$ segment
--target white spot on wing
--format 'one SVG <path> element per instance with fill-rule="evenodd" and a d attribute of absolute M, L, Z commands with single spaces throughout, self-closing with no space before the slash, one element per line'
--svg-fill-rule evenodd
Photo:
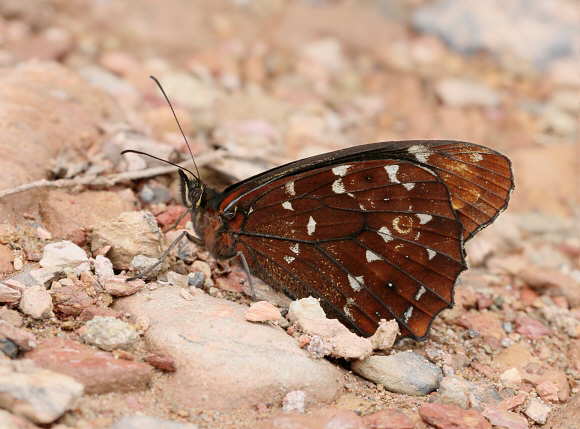
<path fill-rule="evenodd" d="M 314 217 L 310 216 L 309 221 L 307 225 L 307 231 L 308 235 L 312 235 L 315 231 L 316 225 L 316 221 L 312 218 Z"/>
<path fill-rule="evenodd" d="M 297 195 L 296 194 L 294 186 L 295 185 L 294 181 L 290 181 L 292 182 L 288 182 L 284 185 L 285 187 L 285 191 L 288 195 L 293 196 Z"/>
<path fill-rule="evenodd" d="M 289 264 L 295 260 L 295 258 L 291 256 L 284 256 L 285 261 Z"/>
<path fill-rule="evenodd" d="M 411 182 L 409 183 L 404 183 L 403 186 L 407 191 L 411 191 L 415 186 L 415 183 Z"/>
<path fill-rule="evenodd" d="M 350 309 L 350 307 L 354 304 L 354 300 L 352 298 L 347 298 L 346 303 L 346 304 L 343 308 L 344 313 L 351 319 L 353 319 L 352 313 Z"/>
<path fill-rule="evenodd" d="M 388 165 L 384 167 L 388 175 L 389 179 L 392 183 L 399 183 L 401 182 L 397 179 L 396 174 L 397 173 L 399 169 L 399 165 Z"/>
<path fill-rule="evenodd" d="M 363 276 L 360 276 L 354 277 L 349 274 L 348 276 L 348 280 L 350 285 L 354 291 L 360 291 L 364 282 Z"/>
<path fill-rule="evenodd" d="M 470 157 L 473 162 L 478 162 L 482 160 L 483 158 L 483 156 L 479 153 L 472 153 L 471 152 Z"/>
<path fill-rule="evenodd" d="M 414 298 L 417 302 L 426 291 L 425 287 L 422 284 L 420 288 L 414 297 Z"/>
<path fill-rule="evenodd" d="M 403 315 L 403 320 L 405 324 L 408 323 L 408 322 L 412 315 L 413 310 L 413 306 L 409 306 Z"/>
<path fill-rule="evenodd" d="M 299 244 L 297 243 L 292 246 L 290 246 L 290 250 L 297 255 L 300 253 Z"/>
<path fill-rule="evenodd" d="M 352 166 L 350 165 L 343 165 L 339 166 L 332 168 L 332 171 L 335 175 L 343 177 L 347 172 L 347 170 Z"/>
<path fill-rule="evenodd" d="M 340 179 L 335 180 L 332 185 L 332 191 L 336 193 L 337 194 L 341 194 L 346 192 L 342 179 L 338 178 Z"/>
<path fill-rule="evenodd" d="M 427 249 L 428 257 L 429 260 L 433 259 L 436 256 L 437 252 L 431 249 Z"/>
<path fill-rule="evenodd" d="M 366 253 L 366 258 L 367 262 L 370 262 L 383 259 L 380 256 L 373 252 L 369 250 L 367 250 Z"/>
<path fill-rule="evenodd" d="M 288 201 L 286 201 L 282 203 L 282 207 L 285 209 L 293 211 L 293 209 L 292 204 Z"/>
<path fill-rule="evenodd" d="M 390 241 L 394 239 L 394 238 L 391 233 L 387 227 L 382 227 L 378 230 L 379 236 L 380 234 L 384 241 L 388 243 Z"/>
<path fill-rule="evenodd" d="M 423 163 L 427 163 L 428 161 L 428 157 L 433 154 L 423 145 L 413 145 L 407 149 L 409 153 L 414 155 L 417 160 Z"/>
<path fill-rule="evenodd" d="M 419 219 L 420 224 L 425 224 L 431 220 L 432 218 L 432 216 L 427 214 L 418 214 L 416 215 Z"/>

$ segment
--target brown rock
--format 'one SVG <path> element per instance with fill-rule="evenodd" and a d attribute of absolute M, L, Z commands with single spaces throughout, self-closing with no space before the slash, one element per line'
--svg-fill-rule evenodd
<path fill-rule="evenodd" d="M 97 350 L 89 346 L 77 343 L 71 340 L 60 338 L 53 338 L 40 341 L 36 349 L 25 354 L 25 358 L 31 358 L 37 366 L 70 376 L 74 378 L 85 386 L 85 392 L 91 394 L 97 394 L 109 392 L 124 392 L 136 390 L 144 390 L 151 379 L 153 369 L 147 364 L 120 359 L 115 359 L 111 353 Z"/>
<path fill-rule="evenodd" d="M 23 320 L 22 315 L 18 311 L 6 308 L 2 306 L 0 309 L 0 320 L 3 320 L 7 322 L 11 325 L 18 328 L 22 326 Z"/>
<path fill-rule="evenodd" d="M 175 372 L 177 368 L 174 359 L 167 355 L 149 354 L 142 359 L 147 363 L 156 368 L 163 371 L 171 372 Z"/>
<path fill-rule="evenodd" d="M 63 192 L 54 190 L 47 193 L 47 197 L 40 207 L 40 213 L 44 223 L 53 234 L 55 238 L 68 236 L 83 228 L 89 227 L 116 218 L 122 213 L 133 209 L 132 205 L 120 197 L 118 193 L 109 191 L 87 191 L 74 195 L 70 195 Z"/>
<path fill-rule="evenodd" d="M 513 164 L 514 171 L 518 171 L 518 191 L 514 193 L 510 203 L 510 209 L 521 212 L 534 210 L 571 216 L 570 206 L 567 202 L 572 194 L 577 196 L 577 183 L 573 180 L 561 180 L 562 177 L 575 177 L 577 170 L 576 161 L 578 157 L 576 145 L 562 143 L 541 147 L 523 147 L 510 153 L 510 158 Z M 543 174 L 536 174 L 539 170 Z"/>
<path fill-rule="evenodd" d="M 468 329 L 472 329 L 480 333 L 484 341 L 495 349 L 501 348 L 501 342 L 506 336 L 506 334 L 499 319 L 495 313 L 490 311 L 477 313 L 470 312 L 463 315 L 457 320 L 457 324 Z"/>
<path fill-rule="evenodd" d="M 245 276 L 241 276 L 238 272 L 232 271 L 226 276 L 217 278 L 215 282 L 215 286 L 224 291 L 234 292 L 239 293 L 243 293 L 243 285 L 241 280 L 248 278 Z"/>
<path fill-rule="evenodd" d="M 531 363 L 527 365 L 519 368 L 523 380 L 527 381 L 537 388 L 539 386 L 547 382 L 552 384 L 555 386 L 544 385 L 545 389 L 543 389 L 544 393 L 551 399 L 557 396 L 560 401 L 564 402 L 568 399 L 570 392 L 570 387 L 565 372 L 553 369 L 553 368 L 546 364 L 540 363 Z"/>
<path fill-rule="evenodd" d="M 55 287 L 51 288 L 50 293 L 52 296 L 54 306 L 54 310 L 58 313 L 68 316 L 78 316 L 87 307 L 93 304 L 93 300 L 78 283 L 73 283 L 75 284 L 59 287 Z"/>
<path fill-rule="evenodd" d="M 126 212 L 122 213 L 116 218 L 107 222 L 103 222 L 93 228 L 93 234 L 91 244 L 91 250 L 94 251 L 108 245 L 112 246 L 106 256 L 110 259 L 116 269 L 130 269 L 132 259 L 136 256 L 141 254 L 150 257 L 159 257 L 162 253 L 162 236 L 156 221 L 151 213 L 143 211 L 137 212 Z"/>
<path fill-rule="evenodd" d="M 335 428 L 354 429 L 367 429 L 361 418 L 351 411 L 332 408 L 326 408 L 315 412 L 311 414 L 291 413 L 281 413 L 269 420 L 261 422 L 254 427 L 257 429 L 280 429 L 284 428 L 315 429 L 331 429 Z"/>
<path fill-rule="evenodd" d="M 512 368 L 517 368 L 528 365 L 530 363 L 540 363 L 539 359 L 535 357 L 529 349 L 519 344 L 516 344 L 503 350 L 499 353 L 494 362 L 499 366 L 499 371 L 503 372 Z"/>
<path fill-rule="evenodd" d="M 570 390 L 566 375 L 563 371 L 557 370 L 542 362 L 531 353 L 528 349 L 521 345 L 516 344 L 500 352 L 494 362 L 499 366 L 499 370 L 502 372 L 512 368 L 517 368 L 521 375 L 524 382 L 528 382 L 535 387 L 545 382 L 551 382 L 557 386 L 557 395 L 560 401 L 565 401 L 569 396 Z"/>
<path fill-rule="evenodd" d="M 7 245 L 11 242 L 15 242 L 22 237 L 22 232 L 16 227 L 6 223 L 2 223 L 4 224 L 0 224 L 0 244 Z"/>
<path fill-rule="evenodd" d="M 13 252 L 11 248 L 6 245 L 0 244 L 0 275 L 4 275 L 13 273 L 14 269 L 13 262 L 15 257 Z"/>
<path fill-rule="evenodd" d="M 427 403 L 420 406 L 418 410 L 420 415 L 424 421 L 440 429 L 462 428 L 477 429 L 491 429 L 492 427 L 488 420 L 475 410 L 464 410 L 455 405 L 451 405 L 434 403 Z"/>
<path fill-rule="evenodd" d="M 3 119 L 0 126 L 3 137 L 0 143 L 3 173 L 0 179 L 0 189 L 6 189 L 45 178 L 48 161 L 59 153 L 65 147 L 72 151 L 85 152 L 90 145 L 98 145 L 103 137 L 103 127 L 111 121 L 116 123 L 123 118 L 121 110 L 114 99 L 99 89 L 89 84 L 72 71 L 55 63 L 35 61 L 21 64 L 13 68 L 5 68 L 0 79 L 0 115 Z M 35 189 L 3 198 L 0 210 L 0 219 L 23 220 L 23 213 L 34 213 L 48 194 L 45 189 Z"/>
<path fill-rule="evenodd" d="M 361 419 L 368 429 L 413 429 L 415 426 L 415 422 L 408 417 L 402 412 L 396 409 L 385 409 L 365 416 Z"/>
<path fill-rule="evenodd" d="M 549 429 L 568 429 L 577 427 L 580 420 L 580 394 L 575 394 L 565 405 L 550 414 L 546 423 L 542 428 Z"/>

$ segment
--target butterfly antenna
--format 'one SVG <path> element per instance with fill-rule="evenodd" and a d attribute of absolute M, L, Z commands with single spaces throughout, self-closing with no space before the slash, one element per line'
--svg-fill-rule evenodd
<path fill-rule="evenodd" d="M 175 163 L 163 159 L 147 153 L 141 151 L 129 149 L 121 151 L 121 155 L 127 153 L 134 153 L 150 157 L 152 158 L 163 162 L 174 166 L 182 170 L 189 172 L 192 176 L 197 178 L 194 173 L 193 173 L 189 170 Z"/>
<path fill-rule="evenodd" d="M 190 172 L 194 177 L 199 180 L 200 174 L 191 150 L 190 146 L 180 124 L 173 107 L 161 84 L 160 83 L 157 78 L 151 75 L 150 78 L 155 81 L 155 82 L 163 94 L 172 112 L 177 124 L 184 139 L 188 148 L 191 157 L 197 173 L 197 176 Z"/>

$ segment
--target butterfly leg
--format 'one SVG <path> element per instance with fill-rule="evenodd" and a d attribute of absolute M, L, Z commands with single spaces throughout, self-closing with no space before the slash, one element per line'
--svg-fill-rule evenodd
<path fill-rule="evenodd" d="M 164 233 L 164 234 L 176 228 L 184 217 L 189 213 L 189 210 L 185 210 L 178 218 L 174 224 L 169 228 L 162 232 Z"/>
<path fill-rule="evenodd" d="M 165 252 L 161 256 L 157 262 L 139 274 L 128 279 L 125 281 L 130 281 L 145 277 L 148 274 L 160 265 L 165 259 L 171 250 L 185 237 L 187 237 L 189 241 L 199 245 L 203 245 L 203 241 L 184 230 L 171 244 Z"/>
<path fill-rule="evenodd" d="M 246 260 L 244 254 L 240 251 L 238 251 L 237 256 L 239 256 L 242 262 L 242 264 L 247 275 L 251 293 L 252 299 L 255 303 L 257 300 L 255 292 L 253 285 L 249 268 Z"/>

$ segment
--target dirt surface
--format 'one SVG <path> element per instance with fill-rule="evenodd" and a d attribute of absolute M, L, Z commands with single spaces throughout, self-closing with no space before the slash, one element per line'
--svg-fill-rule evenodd
<path fill-rule="evenodd" d="M 353 373 L 346 359 L 330 359 L 339 372 L 337 394 L 331 403 L 307 400 L 302 410 L 308 414 L 335 409 L 352 411 L 354 416 L 334 416 L 339 421 L 358 418 L 351 427 L 409 427 L 407 420 L 397 426 L 374 426 L 364 417 L 385 409 L 400 410 L 417 428 L 454 427 L 421 404 L 454 405 L 471 411 L 494 427 L 532 427 L 564 428 L 577 406 L 580 389 L 580 242 L 579 231 L 580 163 L 577 59 L 563 47 L 555 54 L 539 40 L 533 47 L 517 45 L 519 24 L 550 35 L 549 27 L 568 29 L 572 1 L 556 1 L 552 10 L 533 7 L 518 21 L 490 30 L 482 19 L 480 31 L 494 34 L 472 49 L 462 49 L 459 35 L 427 30 L 437 15 L 450 29 L 461 8 L 429 14 L 429 7 L 443 7 L 441 2 L 416 0 L 358 2 L 164 1 L 113 2 L 20 0 L 0 2 L 0 153 L 0 284 L 0 320 L 35 335 L 37 341 L 64 337 L 81 344 L 90 307 L 106 308 L 110 315 L 139 327 L 138 314 L 130 315 L 121 292 L 101 291 L 91 277 L 61 273 L 51 292 L 54 314 L 37 318 L 22 310 L 23 289 L 5 280 L 38 268 L 46 244 L 70 239 L 93 258 L 110 250 L 104 244 L 91 248 L 94 227 L 134 208 L 150 211 L 163 229 L 181 214 L 178 176 L 156 160 L 120 155 L 123 149 L 136 149 L 173 162 L 189 161 L 189 153 L 165 101 L 149 75 L 155 75 L 162 83 L 176 111 L 204 180 L 218 189 L 285 162 L 362 143 L 416 139 L 451 139 L 487 145 L 512 159 L 516 185 L 508 210 L 466 246 L 469 269 L 459 278 L 454 307 L 435 319 L 429 341 L 401 341 L 386 355 L 411 350 L 431 361 L 450 383 L 423 397 L 394 393 Z M 234 407 L 198 406 L 170 397 L 178 373 L 154 368 L 146 390 L 120 387 L 109 393 L 80 395 L 64 414 L 41 427 L 86 429 L 111 427 L 123 417 L 144 415 L 210 428 L 285 427 L 271 419 L 290 407 L 283 394 Z M 191 245 L 183 258 L 171 252 L 168 265 L 175 273 L 205 272 L 207 280 L 198 292 L 244 305 L 250 303 L 244 273 L 234 264 L 214 261 L 202 248 Z M 153 353 L 163 354 L 155 334 L 142 327 L 139 342 L 114 357 L 142 363 Z M 289 301 L 258 282 L 259 296 L 284 309 Z M 328 415 L 317 415 L 301 427 L 326 427 Z M 233 393 L 256 388 L 249 383 L 230 387 Z M 223 346 L 238 359 L 241 344 Z M 296 332 L 295 346 L 305 355 L 306 345 Z M 26 349 L 20 346 L 10 364 L 23 359 Z M 139 296 L 155 295 L 155 288 L 147 284 Z M 543 424 L 541 406 L 548 404 L 548 422 Z M 181 305 L 191 297 L 183 294 L 170 304 Z M 12 194 L 16 187 L 32 183 L 32 189 Z M 133 238 L 117 235 L 112 246 Z M 528 409 L 540 402 L 540 417 Z M 472 11 L 483 19 L 490 10 Z M 500 47 L 492 42 L 500 40 L 514 42 Z M 0 408 L 19 414 L 0 400 Z M 217 366 L 209 374 L 221 376 Z M 0 340 L 10 336 L 0 329 Z M 509 371 L 517 367 L 520 379 Z"/>

